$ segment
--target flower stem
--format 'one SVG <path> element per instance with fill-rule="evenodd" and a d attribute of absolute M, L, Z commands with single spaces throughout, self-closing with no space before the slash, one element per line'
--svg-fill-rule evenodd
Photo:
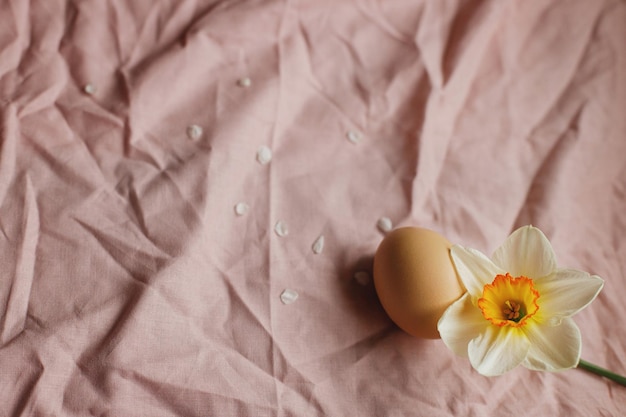
<path fill-rule="evenodd" d="M 602 376 L 615 382 L 621 385 L 626 386 L 626 377 L 617 374 L 581 359 L 580 359 L 577 367 L 598 375 Z"/>

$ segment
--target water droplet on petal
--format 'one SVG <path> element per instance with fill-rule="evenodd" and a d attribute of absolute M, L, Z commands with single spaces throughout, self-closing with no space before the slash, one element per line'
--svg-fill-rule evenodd
<path fill-rule="evenodd" d="M 264 165 L 270 162 L 272 158 L 272 153 L 270 149 L 266 146 L 260 146 L 257 152 L 257 160 L 260 164 Z"/>
<path fill-rule="evenodd" d="M 203 134 L 203 130 L 201 126 L 195 124 L 193 125 L 188 126 L 187 130 L 187 134 L 188 138 L 192 140 L 196 140 L 200 138 Z"/>
<path fill-rule="evenodd" d="M 249 209 L 249 205 L 245 203 L 239 202 L 241 203 L 237 203 L 234 208 L 235 212 L 238 216 L 242 216 L 246 214 L 247 213 Z"/>
<path fill-rule="evenodd" d="M 290 289 L 286 289 L 281 293 L 280 297 L 281 301 L 286 305 L 290 304 L 294 302 L 295 302 L 299 295 L 296 291 Z"/>
<path fill-rule="evenodd" d="M 378 228 L 383 232 L 386 233 L 392 230 L 393 229 L 393 225 L 391 220 L 387 217 L 382 217 L 378 220 L 377 224 Z"/>
<path fill-rule="evenodd" d="M 322 235 L 320 235 L 315 241 L 312 246 L 312 250 L 315 254 L 319 254 L 323 251 L 324 245 L 324 236 Z"/>
<path fill-rule="evenodd" d="M 284 237 L 288 235 L 289 231 L 287 226 L 285 222 L 281 220 L 280 220 L 276 222 L 274 229 L 275 233 L 280 237 Z"/>

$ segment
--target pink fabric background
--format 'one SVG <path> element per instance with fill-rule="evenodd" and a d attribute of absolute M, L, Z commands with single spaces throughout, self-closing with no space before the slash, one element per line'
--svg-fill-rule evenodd
<path fill-rule="evenodd" d="M 624 374 L 626 365 L 626 5 L 623 1 L 238 1 L 1 1 L 0 8 L 0 416 L 592 416 L 626 415 L 626 389 L 577 369 L 554 374 L 517 369 L 502 377 L 484 378 L 437 341 L 418 340 L 405 335 L 390 322 L 379 305 L 371 282 L 361 285 L 352 277 L 359 271 L 371 272 L 371 258 L 384 235 L 375 224 L 383 215 L 398 225 L 428 226 L 454 241 L 490 253 L 518 226 L 531 223 L 541 228 L 553 242 L 560 264 L 601 275 L 607 283 L 596 301 L 575 318 L 583 334 L 583 358 Z M 273 159 L 264 166 L 255 160 L 259 146 L 271 148 Z M 279 295 L 288 287 L 300 295 L 293 304 L 283 305 Z M 186 128 L 194 123 L 204 130 L 198 139 L 189 139 Z M 289 235 L 280 238 L 272 228 L 281 219 L 288 227 Z M 314 255 L 310 245 L 323 234 L 324 251 Z M 242 217 L 232 209 L 240 201 L 250 206 Z M 360 133 L 357 145 L 346 138 L 349 131 Z M 252 81 L 248 88 L 237 85 L 245 76 Z M 87 83 L 97 87 L 92 95 L 83 90 Z"/>

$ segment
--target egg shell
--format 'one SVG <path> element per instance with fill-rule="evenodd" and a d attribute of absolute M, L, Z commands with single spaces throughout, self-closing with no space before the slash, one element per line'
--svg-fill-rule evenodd
<path fill-rule="evenodd" d="M 437 323 L 447 307 L 460 297 L 466 291 L 459 279 L 450 256 L 451 243 L 441 235 L 431 230 L 413 227 L 405 227 L 394 230 L 385 237 L 377 249 L 374 260 L 374 284 L 381 303 L 389 317 L 404 331 L 416 337 L 433 339 L 440 338 L 437 328 Z"/>

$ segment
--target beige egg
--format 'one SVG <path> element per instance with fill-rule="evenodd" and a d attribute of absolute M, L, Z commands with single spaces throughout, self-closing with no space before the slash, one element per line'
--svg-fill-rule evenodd
<path fill-rule="evenodd" d="M 447 307 L 460 297 L 465 290 L 458 277 L 450 256 L 451 243 L 438 233 L 427 229 L 411 227 L 397 229 L 388 234 L 378 247 L 374 260 L 374 282 L 377 294 L 383 307 L 389 316 L 401 329 L 416 337 L 435 339 L 440 337 L 437 327 L 437 322 Z"/>

